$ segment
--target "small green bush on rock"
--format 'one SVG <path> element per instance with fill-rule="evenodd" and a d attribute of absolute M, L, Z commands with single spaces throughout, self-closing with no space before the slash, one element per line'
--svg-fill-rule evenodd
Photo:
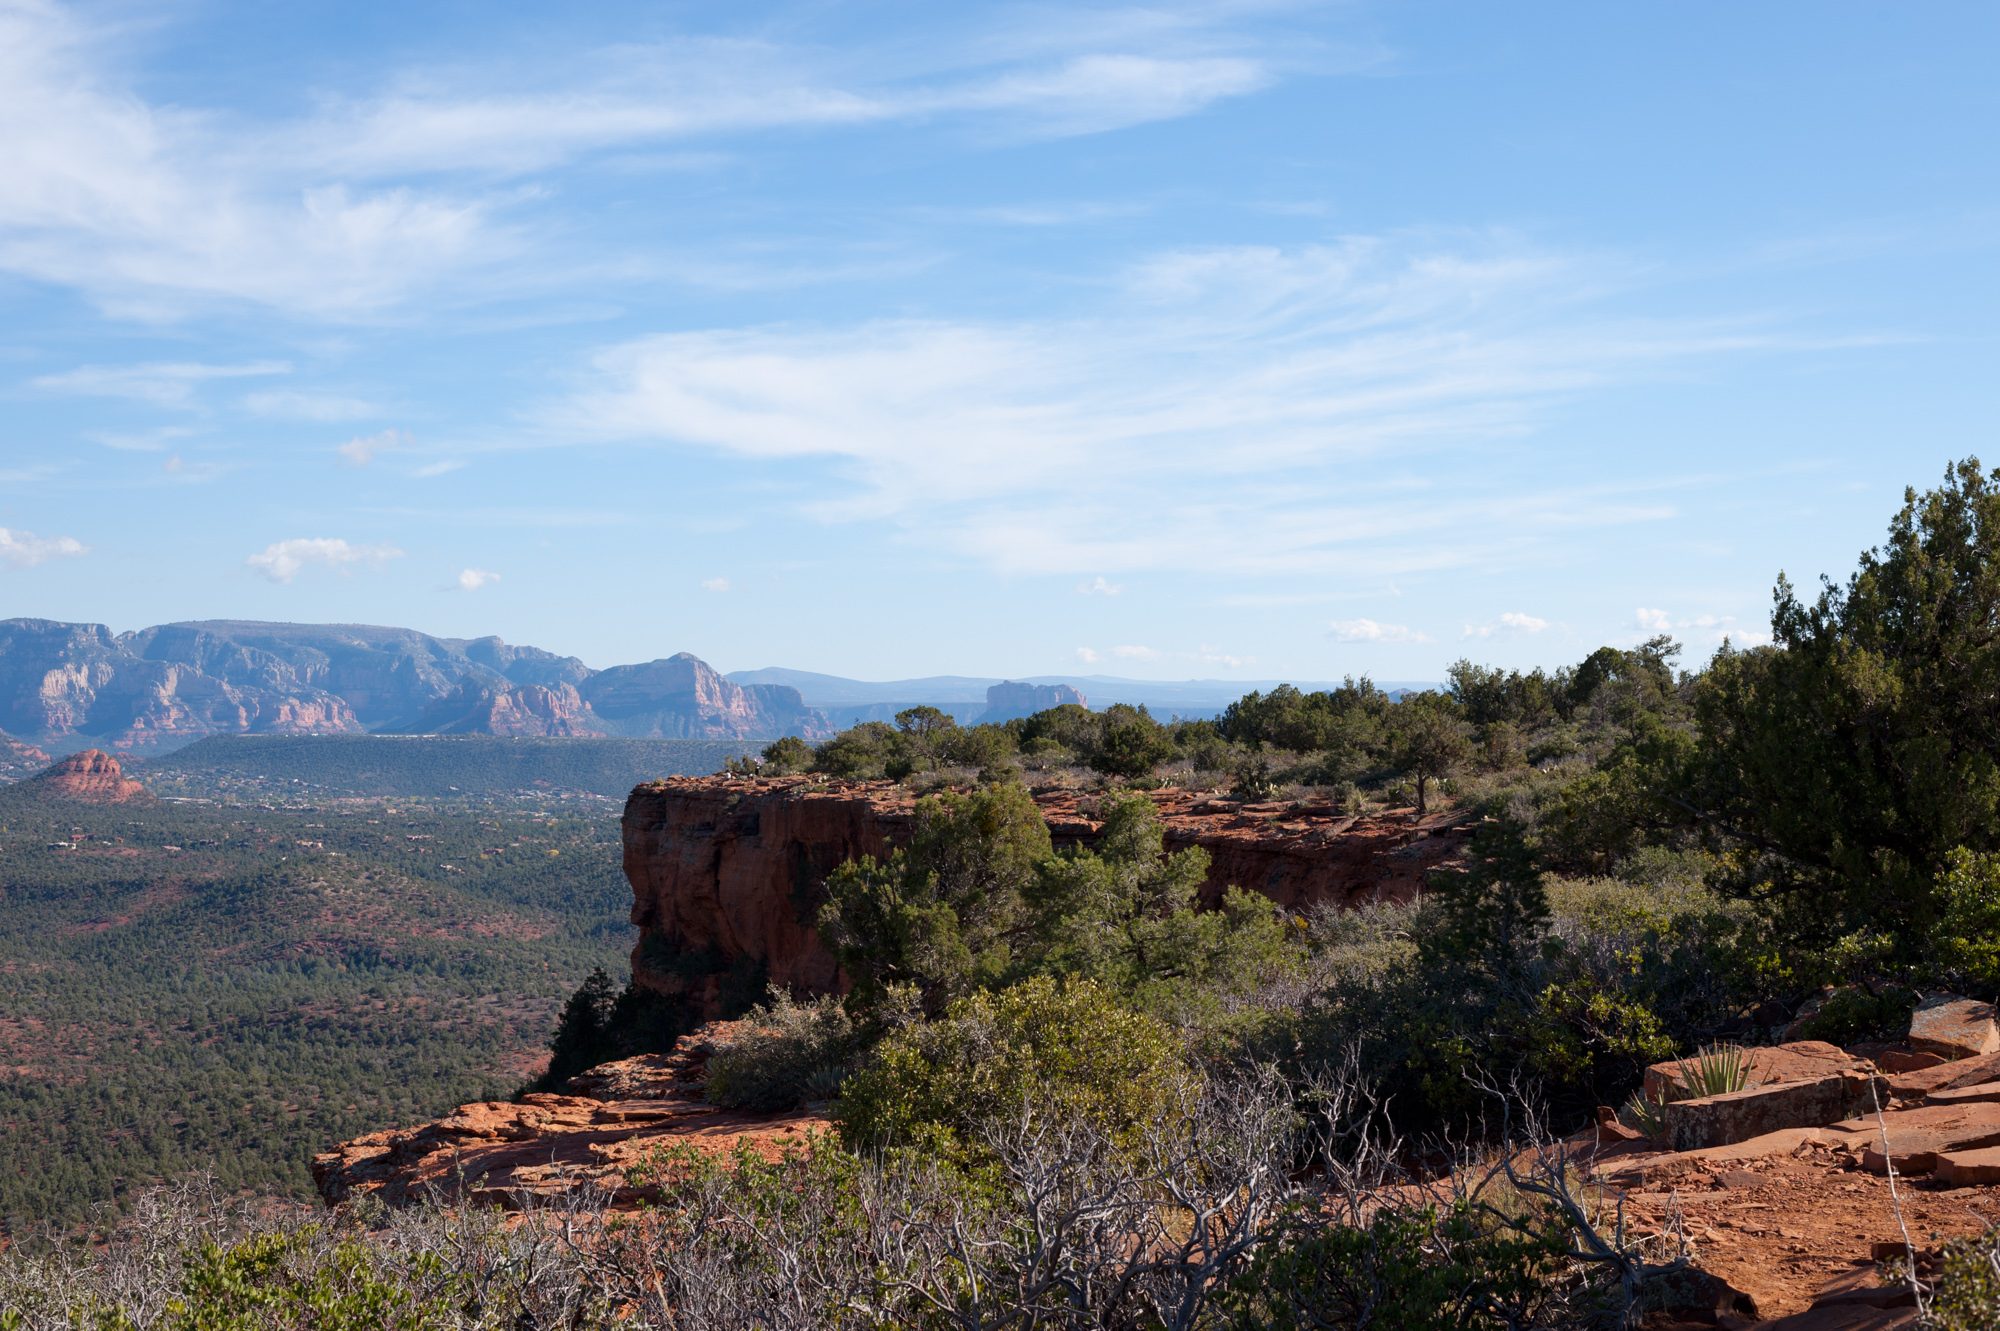
<path fill-rule="evenodd" d="M 1183 1061 L 1180 1041 L 1163 1022 L 1124 1007 L 1109 990 L 1087 980 L 1060 981 L 1044 974 L 999 992 L 977 992 L 953 1004 L 942 1019 L 893 1031 L 878 1047 L 871 1061 L 847 1081 L 837 1114 L 843 1140 L 859 1149 L 908 1149 L 963 1164 L 978 1163 L 981 1130 L 1031 1110 L 1060 1123 L 1087 1123 L 1117 1141 L 1130 1141 L 1142 1127 L 1186 1103 L 1198 1083 Z"/>

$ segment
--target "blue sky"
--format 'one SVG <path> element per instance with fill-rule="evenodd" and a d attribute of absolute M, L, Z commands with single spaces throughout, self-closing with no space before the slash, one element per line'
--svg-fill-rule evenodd
<path fill-rule="evenodd" d="M 1455 657 L 1552 665 L 1665 628 L 1704 658 L 1723 634 L 1757 640 L 1775 575 L 1845 574 L 1911 485 L 1994 443 L 1999 10 L 1987 4 L 1220 4 L 76 5 L 0 0 L 0 611 L 136 626 L 193 617 L 366 621 L 533 642 L 603 665 L 692 649 L 725 669 L 780 664 L 873 678 L 935 673 L 1435 679 Z"/>

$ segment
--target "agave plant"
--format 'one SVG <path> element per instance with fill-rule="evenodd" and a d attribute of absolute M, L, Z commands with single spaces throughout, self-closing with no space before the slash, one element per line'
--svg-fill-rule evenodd
<path fill-rule="evenodd" d="M 1667 1106 L 1674 1101 L 1703 1098 L 1746 1089 L 1750 1084 L 1750 1067 L 1747 1054 L 1741 1047 L 1732 1045 L 1710 1045 L 1702 1048 L 1693 1057 L 1680 1061 L 1677 1077 L 1668 1081 L 1658 1097 L 1649 1096 L 1642 1090 L 1634 1093 L 1624 1108 L 1624 1118 L 1649 1138 L 1664 1138 L 1667 1132 Z"/>

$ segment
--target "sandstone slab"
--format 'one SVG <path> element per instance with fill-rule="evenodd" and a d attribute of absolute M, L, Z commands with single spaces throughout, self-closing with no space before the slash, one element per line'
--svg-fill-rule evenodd
<path fill-rule="evenodd" d="M 1892 1166 L 1900 1174 L 1928 1174 L 1936 1168 L 1940 1154 L 2000 1144 L 2000 1103 L 1978 1102 L 1961 1105 L 1928 1105 L 1860 1117 L 1827 1127 L 1829 1138 L 1860 1154 L 1862 1166 L 1873 1173 L 1884 1173 Z"/>
<path fill-rule="evenodd" d="M 1872 1064 L 1827 1042 L 1806 1040 L 1744 1050 L 1749 1087 L 1759 1087 L 1777 1083 L 1810 1082 L 1844 1073 L 1872 1073 Z M 1644 1073 L 1643 1090 L 1650 1099 L 1659 1100 L 1685 1086 L 1698 1059 L 1690 1058 L 1651 1065 Z"/>
<path fill-rule="evenodd" d="M 1889 1077 L 1890 1093 L 1900 1099 L 1923 1099 L 1938 1091 L 1969 1086 L 2000 1079 L 2000 1054 L 1990 1054 L 1944 1062 L 1935 1066 Z"/>
<path fill-rule="evenodd" d="M 1742 1142 L 1784 1129 L 1815 1127 L 1847 1119 L 1871 1106 L 1883 1086 L 1866 1072 L 1846 1070 L 1809 1080 L 1779 1081 L 1725 1094 L 1671 1102 L 1666 1107 L 1667 1138 L 1674 1150 L 1687 1151 Z"/>
<path fill-rule="evenodd" d="M 2000 1184 L 2000 1146 L 1943 1152 L 1938 1155 L 1934 1175 L 1939 1182 L 1951 1187 Z"/>
<path fill-rule="evenodd" d="M 1912 1015 L 1908 1042 L 1917 1049 L 1956 1059 L 2000 1053 L 2000 1021 L 1992 1004 L 1953 996 L 1943 996 L 1923 1003 Z"/>
<path fill-rule="evenodd" d="M 1925 1098 L 1928 1104 L 1957 1104 L 2000 1101 L 2000 1079 L 1965 1086 L 1944 1088 L 1930 1093 Z"/>

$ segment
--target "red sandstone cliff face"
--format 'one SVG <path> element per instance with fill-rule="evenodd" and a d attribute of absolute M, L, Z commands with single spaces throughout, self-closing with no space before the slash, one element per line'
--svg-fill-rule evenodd
<path fill-rule="evenodd" d="M 116 758 L 100 750 L 90 749 L 70 755 L 57 762 L 32 781 L 42 792 L 61 798 L 87 803 L 118 804 L 146 797 L 148 793 L 140 783 L 125 776 Z"/>
<path fill-rule="evenodd" d="M 709 778 L 672 778 L 634 789 L 623 816 L 624 867 L 634 892 L 633 921 L 641 930 L 632 961 L 635 981 L 660 993 L 690 999 L 711 1016 L 719 1010 L 726 973 L 759 970 L 771 980 L 803 992 L 831 992 L 841 987 L 837 965 L 819 940 L 813 925 L 826 875 L 849 857 L 884 854 L 907 835 L 914 795 L 898 785 L 879 782 L 830 782 L 806 778 Z M 1427 872 L 1461 858 L 1471 829 L 1450 812 L 1415 822 L 1406 814 L 1356 819 L 1324 806 L 1248 805 L 1182 791 L 1156 791 L 1170 850 L 1200 845 L 1212 858 L 1205 894 L 1216 898 L 1230 884 L 1259 892 L 1286 907 L 1408 898 L 1422 886 Z M 1097 833 L 1090 797 L 1057 791 L 1038 798 L 1058 845 L 1089 840 Z"/>

